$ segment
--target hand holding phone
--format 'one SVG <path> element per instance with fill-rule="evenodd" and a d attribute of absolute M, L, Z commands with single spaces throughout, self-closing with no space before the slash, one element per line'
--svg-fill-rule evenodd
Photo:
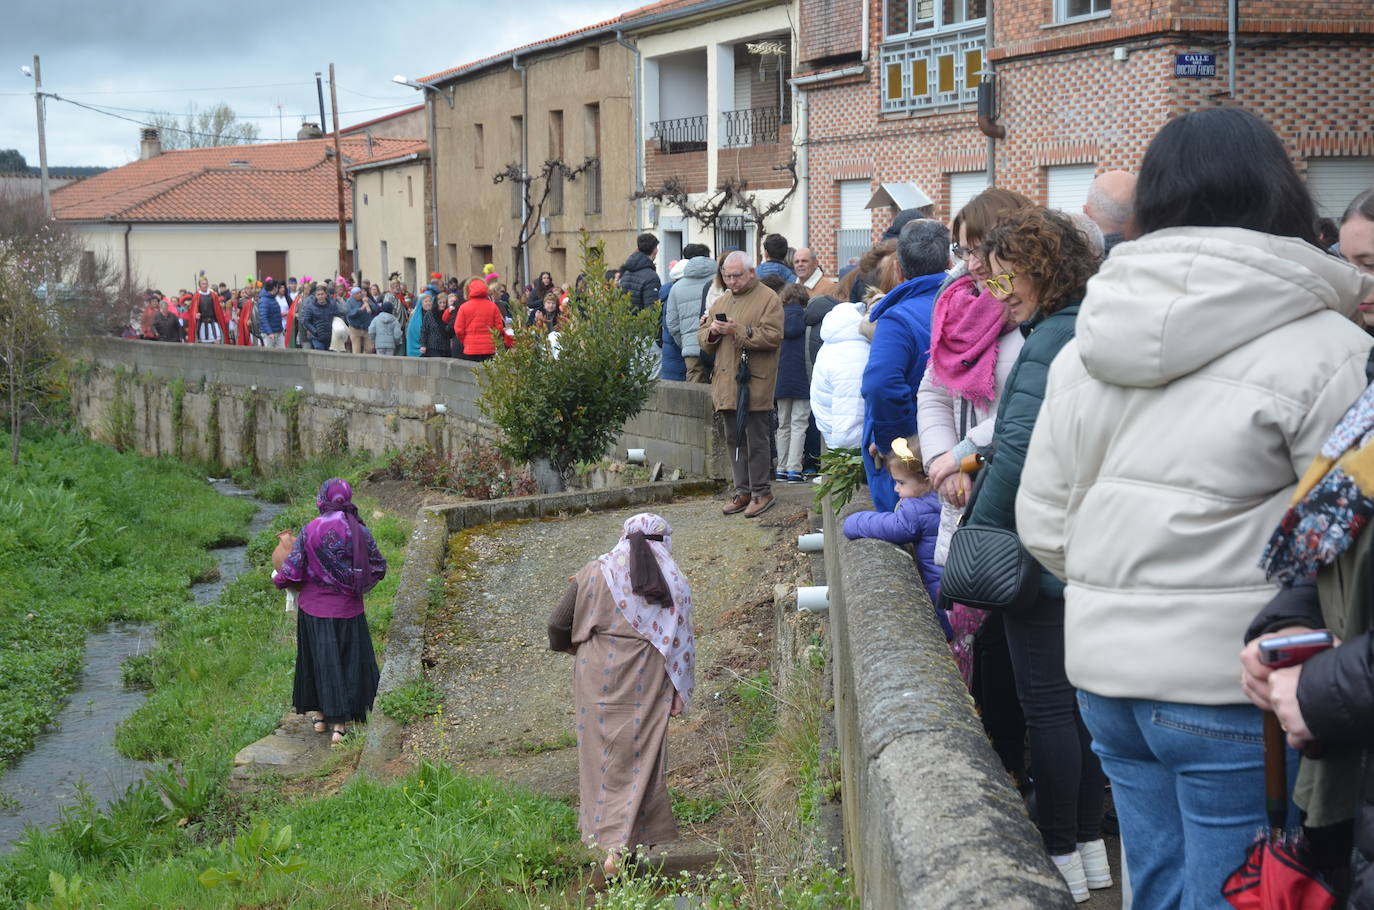
<path fill-rule="evenodd" d="M 1334 646 L 1334 638 L 1330 630 L 1317 630 L 1313 631 L 1261 640 L 1258 644 L 1260 661 L 1264 664 L 1274 669 L 1299 665 L 1315 655 Z"/>
<path fill-rule="evenodd" d="M 724 322 L 728 321 L 728 316 L 723 313 L 719 312 L 715 314 L 715 320 L 719 322 Z"/>

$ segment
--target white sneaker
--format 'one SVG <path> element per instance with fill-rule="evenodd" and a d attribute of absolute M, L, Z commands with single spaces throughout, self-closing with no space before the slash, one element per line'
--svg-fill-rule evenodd
<path fill-rule="evenodd" d="M 1114 884 L 1111 876 L 1105 844 L 1102 838 L 1094 841 L 1077 845 L 1088 888 L 1094 890 L 1109 888 Z"/>
<path fill-rule="evenodd" d="M 1064 855 L 1056 855 L 1051 857 L 1057 870 L 1067 883 L 1075 902 L 1082 903 L 1090 900 L 1090 895 L 1082 858 L 1076 849 L 1073 853 Z"/>

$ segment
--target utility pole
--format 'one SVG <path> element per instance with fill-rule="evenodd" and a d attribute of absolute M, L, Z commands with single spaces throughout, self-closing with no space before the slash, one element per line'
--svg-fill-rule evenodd
<path fill-rule="evenodd" d="M 339 275 L 351 278 L 351 269 L 348 262 L 348 253 L 342 160 L 338 119 L 337 96 L 334 64 L 330 62 L 329 73 L 331 108 L 333 122 L 334 152 L 336 167 L 339 241 Z"/>
<path fill-rule="evenodd" d="M 35 83 L 35 100 L 37 116 L 38 139 L 41 191 L 45 214 L 51 220 L 52 212 L 47 162 L 45 130 L 45 113 L 44 94 L 41 90 L 41 72 L 39 55 L 35 54 L 33 58 L 33 76 Z"/>

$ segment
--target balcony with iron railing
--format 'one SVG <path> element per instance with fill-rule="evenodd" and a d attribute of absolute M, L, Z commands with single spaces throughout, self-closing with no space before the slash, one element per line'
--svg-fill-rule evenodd
<path fill-rule="evenodd" d="M 790 110 L 777 107 L 763 107 L 727 111 L 721 112 L 720 133 L 720 144 L 722 148 L 738 148 L 775 143 L 779 141 L 780 127 L 790 122 Z"/>
<path fill-rule="evenodd" d="M 703 151 L 707 148 L 708 116 L 704 115 L 652 122 L 651 128 L 660 152 L 667 154 L 698 151 Z"/>
<path fill-rule="evenodd" d="M 976 102 L 984 60 L 985 30 L 981 27 L 957 32 L 944 32 L 932 36 L 898 41 L 885 45 L 881 51 L 882 94 L 881 109 L 883 113 L 913 112 L 953 108 Z"/>

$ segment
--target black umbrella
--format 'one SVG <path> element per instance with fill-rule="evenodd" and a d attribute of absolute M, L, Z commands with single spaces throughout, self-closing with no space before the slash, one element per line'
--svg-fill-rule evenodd
<path fill-rule="evenodd" d="M 748 351 L 743 351 L 741 355 L 735 378 L 737 386 L 737 392 L 735 426 L 736 432 L 736 453 L 744 445 L 750 402 L 749 383 L 752 377 L 749 365 Z"/>

